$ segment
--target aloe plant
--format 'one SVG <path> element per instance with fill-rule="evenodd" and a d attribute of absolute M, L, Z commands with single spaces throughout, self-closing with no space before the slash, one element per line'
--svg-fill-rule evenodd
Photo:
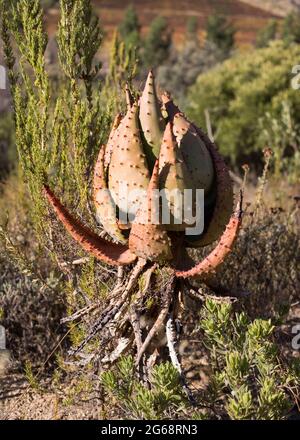
<path fill-rule="evenodd" d="M 168 322 L 168 346 L 172 353 L 171 357 L 178 369 L 181 364 L 176 361 L 175 348 L 176 333 L 172 326 L 178 302 L 178 279 L 183 279 L 182 289 L 186 279 L 197 276 L 205 280 L 213 274 L 231 251 L 240 228 L 242 216 L 242 193 L 233 211 L 233 190 L 229 172 L 218 150 L 201 129 L 189 121 L 174 103 L 168 94 L 164 92 L 159 101 L 156 90 L 154 75 L 150 72 L 140 98 L 135 101 L 127 85 L 126 90 L 127 114 L 116 116 L 107 144 L 101 146 L 94 170 L 93 194 L 96 216 L 111 239 L 100 237 L 77 219 L 66 209 L 48 186 L 44 185 L 44 193 L 59 219 L 73 238 L 90 254 L 105 263 L 116 266 L 132 266 L 132 271 L 124 275 L 121 269 L 121 280 L 111 294 L 108 305 L 92 327 L 90 332 L 73 353 L 78 354 L 94 335 L 106 327 L 112 325 L 120 330 L 119 343 L 109 359 L 116 359 L 135 344 L 137 351 L 137 365 L 149 350 L 154 337 L 160 332 L 164 324 Z M 158 308 L 144 308 L 151 277 L 158 267 L 168 274 L 168 281 L 162 294 Z M 193 235 L 185 211 L 194 212 L 198 199 L 194 196 L 198 189 L 204 190 L 204 203 L 200 212 L 204 217 L 204 230 Z M 203 261 L 197 262 L 188 255 L 187 249 L 205 246 L 219 240 L 216 246 Z M 124 319 L 131 322 L 132 332 L 124 336 Z M 184 198 L 186 189 L 192 192 L 191 204 L 187 207 Z M 124 187 L 131 198 L 130 204 L 124 194 Z M 140 315 L 151 319 L 144 325 Z M 143 276 L 144 288 L 139 287 Z M 165 213 L 169 221 L 162 221 Z"/>
<path fill-rule="evenodd" d="M 216 269 L 230 251 L 236 238 L 241 221 L 241 207 L 239 202 L 236 210 L 232 212 L 233 190 L 227 167 L 215 146 L 208 138 L 201 129 L 192 124 L 176 106 L 168 94 L 164 93 L 160 102 L 157 97 L 153 73 L 150 71 L 140 100 L 132 102 L 132 97 L 128 99 L 128 109 L 124 117 L 117 115 L 107 145 L 101 147 L 95 167 L 94 178 L 94 199 L 97 218 L 114 241 L 102 239 L 73 217 L 59 201 L 49 187 L 44 186 L 45 194 L 65 227 L 73 237 L 85 250 L 104 262 L 114 265 L 130 265 L 139 257 L 155 262 L 164 263 L 169 262 L 177 277 L 184 277 L 204 275 Z M 188 235 L 187 226 L 181 212 L 176 211 L 171 195 L 173 190 L 182 197 L 186 189 L 203 189 L 205 197 L 205 219 L 204 232 L 197 235 Z M 205 246 L 221 238 L 215 249 L 204 261 L 181 270 L 177 249 Z M 154 192 L 161 189 L 166 190 L 167 208 L 170 212 L 170 223 L 153 224 Z M 147 195 L 147 202 L 142 204 L 137 194 L 130 205 L 122 193 L 120 184 L 135 196 L 137 190 L 145 191 Z M 130 216 L 131 221 L 121 222 L 121 213 Z M 155 217 L 162 218 L 159 211 Z"/>

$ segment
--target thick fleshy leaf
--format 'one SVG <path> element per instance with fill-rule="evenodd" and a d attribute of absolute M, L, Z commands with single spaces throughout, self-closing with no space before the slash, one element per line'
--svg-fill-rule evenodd
<path fill-rule="evenodd" d="M 159 151 L 165 126 L 165 122 L 160 109 L 161 106 L 158 100 L 155 87 L 155 79 L 152 71 L 150 71 L 147 78 L 144 90 L 140 99 L 140 112 L 139 117 L 144 137 L 147 143 L 145 150 L 149 164 L 149 165 L 153 165 L 157 157 L 158 159 Z"/>
<path fill-rule="evenodd" d="M 97 236 L 95 233 L 85 226 L 70 213 L 68 211 L 61 203 L 48 186 L 44 186 L 44 193 L 49 202 L 52 206 L 57 216 L 73 239 L 78 242 L 83 249 L 98 259 L 105 263 L 112 265 L 128 265 L 132 263 L 136 260 L 136 256 L 126 246 L 109 242 Z"/>
<path fill-rule="evenodd" d="M 104 163 L 104 167 L 105 171 L 106 171 L 109 165 L 114 145 L 117 143 L 119 134 L 120 127 L 121 127 L 122 116 L 119 112 L 115 118 L 113 124 L 111 132 L 109 137 L 108 142 L 105 148 Z"/>
<path fill-rule="evenodd" d="M 205 194 L 205 232 L 199 236 L 187 236 L 186 245 L 193 247 L 202 247 L 212 243 L 220 237 L 224 230 L 230 218 L 233 207 L 233 185 L 226 165 L 223 158 L 219 153 L 216 146 L 210 140 L 206 134 L 199 128 L 195 124 L 191 124 L 193 132 L 197 133 L 198 137 L 209 153 L 213 164 L 214 172 L 214 176 L 213 185 L 209 192 Z M 183 115 L 178 108 L 173 102 L 166 92 L 162 97 L 165 107 L 171 120 L 175 120 L 177 115 Z"/>
<path fill-rule="evenodd" d="M 217 245 L 214 249 L 205 259 L 195 266 L 188 269 L 182 270 L 176 270 L 176 276 L 184 278 L 193 277 L 199 277 L 206 278 L 213 274 L 219 267 L 223 262 L 228 254 L 232 251 L 236 238 L 237 238 L 242 219 L 242 202 L 243 196 L 241 191 L 240 193 L 240 198 L 238 204 L 234 213 L 231 217 L 229 222 L 226 228 Z"/>
<path fill-rule="evenodd" d="M 210 217 L 208 220 L 208 225 L 201 237 L 193 239 L 192 237 L 188 237 L 188 243 L 193 247 L 202 247 L 212 243 L 220 237 L 224 230 L 230 218 L 233 208 L 233 201 L 234 197 L 233 190 L 233 184 L 227 167 L 223 158 L 218 151 L 216 147 L 205 134 L 198 127 L 194 126 L 197 131 L 199 136 L 205 143 L 210 153 L 214 163 L 216 184 L 216 199 L 214 207 L 211 211 Z"/>
<path fill-rule="evenodd" d="M 147 194 L 147 203 L 140 208 L 133 223 L 129 239 L 129 248 L 133 253 L 142 258 L 159 262 L 172 259 L 171 242 L 163 225 L 160 224 L 159 189 L 159 170 L 158 161 L 156 161 L 148 189 Z"/>
<path fill-rule="evenodd" d="M 169 118 L 173 125 L 173 131 L 182 156 L 192 177 L 195 188 L 204 189 L 206 195 L 208 194 L 213 184 L 214 178 L 214 169 L 212 159 L 203 140 L 198 135 L 197 131 L 191 122 L 190 123 L 184 115 L 172 101 L 168 94 L 163 94 L 162 99 Z"/>
<path fill-rule="evenodd" d="M 105 150 L 105 146 L 102 146 L 100 150 L 94 171 L 94 180 L 93 191 L 94 201 L 96 212 L 96 217 L 98 221 L 102 224 L 105 230 L 112 238 L 121 243 L 126 244 L 127 240 L 125 238 L 122 234 L 118 226 L 117 222 L 116 211 L 116 207 L 111 197 L 110 192 L 107 186 L 104 165 Z"/>
<path fill-rule="evenodd" d="M 171 123 L 168 123 L 165 130 L 159 157 L 160 181 L 160 189 L 165 190 L 165 196 L 163 202 L 163 210 L 168 209 L 171 215 L 169 224 L 165 224 L 166 229 L 169 230 L 183 231 L 187 226 L 191 226 L 191 224 L 186 224 L 184 216 L 184 190 L 190 189 L 190 190 L 194 191 L 193 181 L 174 138 L 172 131 Z M 193 210 L 191 205 L 191 215 Z"/>
<path fill-rule="evenodd" d="M 145 197 L 149 182 L 150 177 L 145 154 L 143 150 L 138 123 L 138 104 L 134 103 L 132 107 L 127 113 L 121 125 L 118 139 L 113 148 L 109 169 L 109 182 L 108 186 L 111 192 L 112 197 L 119 209 L 119 218 L 121 213 L 123 218 L 127 224 L 126 217 L 127 213 L 130 217 L 129 221 L 133 219 L 136 213 L 142 200 L 141 195 L 144 192 Z"/>

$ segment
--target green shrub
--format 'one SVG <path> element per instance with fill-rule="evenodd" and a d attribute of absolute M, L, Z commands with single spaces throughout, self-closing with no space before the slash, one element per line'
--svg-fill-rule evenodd
<path fill-rule="evenodd" d="M 1 35 L 4 45 L 5 61 L 9 74 L 15 121 L 16 141 L 19 162 L 18 175 L 15 181 L 8 180 L 4 187 L 5 201 L 1 200 L 0 237 L 1 256 L 12 263 L 21 273 L 30 272 L 34 279 L 38 276 L 39 284 L 33 284 L 31 290 L 29 280 L 23 280 L 4 287 L 3 298 L 8 317 L 6 325 L 12 328 L 13 336 L 15 321 L 10 311 L 9 295 L 18 302 L 18 320 L 20 318 L 24 301 L 22 290 L 30 297 L 24 323 L 24 333 L 28 325 L 30 313 L 37 314 L 38 300 L 42 302 L 41 309 L 46 317 L 45 308 L 50 307 L 48 314 L 51 320 L 51 303 L 55 317 L 66 312 L 65 303 L 70 313 L 84 304 L 88 297 L 103 291 L 103 278 L 106 285 L 113 282 L 112 272 L 108 274 L 98 264 L 96 269 L 92 258 L 78 266 L 70 275 L 67 268 L 82 254 L 60 228 L 53 227 L 55 221 L 48 209 L 42 193 L 42 185 L 46 180 L 56 187 L 58 193 L 64 193 L 70 205 L 76 205 L 77 211 L 88 221 L 94 220 L 94 214 L 88 202 L 90 195 L 90 172 L 101 144 L 107 140 L 112 114 L 125 108 L 125 102 L 114 82 L 126 81 L 131 74 L 131 62 L 120 45 L 115 44 L 109 71 L 105 82 L 100 79 L 99 71 L 100 67 L 97 56 L 102 40 L 101 28 L 88 0 L 73 1 L 60 0 L 60 19 L 57 38 L 59 58 L 59 82 L 49 74 L 45 60 L 45 52 L 48 38 L 44 28 L 44 19 L 39 0 L 25 0 L 12 7 L 8 1 L 4 0 L 0 2 L 1 10 Z M 60 283 L 51 290 L 56 300 L 49 295 L 49 304 L 44 297 L 50 272 L 58 274 Z M 25 196 L 12 205 L 11 195 L 18 193 L 20 179 L 26 182 Z M 23 214 L 19 217 L 19 207 L 26 200 Z M 74 329 L 69 338 L 74 341 L 78 335 Z M 24 244 L 18 241 L 19 235 L 27 237 Z M 51 334 L 49 338 L 56 340 L 56 335 Z M 13 185 L 13 191 L 9 190 L 9 185 Z M 9 213 L 4 216 L 9 205 Z M 23 361 L 23 354 L 18 358 Z"/>
<path fill-rule="evenodd" d="M 288 45 L 294 42 L 299 44 L 300 42 L 300 33 L 299 29 L 300 21 L 300 16 L 299 12 L 293 11 L 285 17 L 283 24 L 282 37 L 286 44 Z"/>
<path fill-rule="evenodd" d="M 104 372 L 101 376 L 101 382 L 105 389 L 111 396 L 115 397 L 117 406 L 123 410 L 127 416 L 132 418 L 153 419 L 169 418 L 174 411 L 178 413 L 186 404 L 186 400 L 183 393 L 178 372 L 172 364 L 168 362 L 154 366 L 151 373 L 150 386 L 149 388 L 136 379 L 134 368 L 134 361 L 131 355 L 120 359 L 114 370 Z"/>
<path fill-rule="evenodd" d="M 2 180 L 12 168 L 15 162 L 15 158 L 16 154 L 14 146 L 14 133 L 13 120 L 12 116 L 9 111 L 7 111 L 0 114 L 0 180 Z"/>
<path fill-rule="evenodd" d="M 101 375 L 101 382 L 109 398 L 107 402 L 112 408 L 116 406 L 120 414 L 128 418 L 157 419 L 179 418 L 198 419 L 214 418 L 223 419 L 251 419 L 255 420 L 280 419 L 286 418 L 294 403 L 294 397 L 300 384 L 296 361 L 289 368 L 281 359 L 281 354 L 275 339 L 275 328 L 271 320 L 256 319 L 252 320 L 243 312 L 235 313 L 231 304 L 207 299 L 201 313 L 200 328 L 204 335 L 200 340 L 200 351 L 206 350 L 209 361 L 209 383 L 197 393 L 195 389 L 193 405 L 187 398 L 183 390 L 177 370 L 170 362 L 163 362 L 153 368 L 148 385 L 143 384 L 134 368 L 134 359 L 130 356 L 122 357 L 115 366 Z"/>
<path fill-rule="evenodd" d="M 260 48 L 267 47 L 271 41 L 275 40 L 278 32 L 278 23 L 274 18 L 267 23 L 267 25 L 260 30 L 257 35 L 256 42 L 256 47 Z"/>
<path fill-rule="evenodd" d="M 29 276 L 25 268 L 22 274 L 15 266 L 0 258 L 0 324 L 6 328 L 7 334 L 7 344 L 13 356 L 13 366 L 15 370 L 21 370 L 24 363 L 28 362 L 35 368 L 42 367 L 43 371 L 49 371 L 55 363 L 55 358 L 48 358 L 52 350 L 59 344 L 57 352 L 67 348 L 66 340 L 60 344 L 60 340 L 66 331 L 66 327 L 60 324 L 60 320 L 66 313 L 66 309 L 61 291 L 60 280 L 54 273 L 50 273 L 47 279 L 43 282 L 35 276 Z"/>
<path fill-rule="evenodd" d="M 131 47 L 135 47 L 139 48 L 141 44 L 141 37 L 140 32 L 141 28 L 136 10 L 134 8 L 131 4 L 125 11 L 123 20 L 119 26 L 119 34 L 126 46 Z"/>
<path fill-rule="evenodd" d="M 299 141 L 300 137 L 300 124 L 295 119 L 288 101 L 283 101 L 281 111 L 278 118 L 269 112 L 266 113 L 264 118 L 260 119 L 261 130 L 259 140 L 262 144 L 271 145 L 274 153 L 274 178 L 279 179 L 283 173 L 287 175 L 288 181 L 292 184 L 297 182 L 299 178 L 300 168 L 300 145 Z"/>
<path fill-rule="evenodd" d="M 289 390 L 298 387 L 300 382 L 293 370 L 282 364 L 278 357 L 279 351 L 274 339 L 274 327 L 270 320 L 257 319 L 251 322 L 245 313 L 234 314 L 230 304 L 218 304 L 211 300 L 207 300 L 203 309 L 200 324 L 205 336 L 205 343 L 209 350 L 209 355 L 212 372 L 207 394 L 207 399 L 224 417 L 228 416 L 232 419 L 252 419 L 256 420 L 279 419 L 285 418 L 294 404 Z"/>
<path fill-rule="evenodd" d="M 225 16 L 216 13 L 209 16 L 207 21 L 206 28 L 206 40 L 214 44 L 222 51 L 224 58 L 227 57 L 234 46 L 234 42 L 236 30 Z"/>
<path fill-rule="evenodd" d="M 260 150 L 266 146 L 261 138 L 262 126 L 268 125 L 267 112 L 275 119 L 281 119 L 282 102 L 286 101 L 290 108 L 291 114 L 297 124 L 299 122 L 300 106 L 300 93 L 291 87 L 292 69 L 299 59 L 300 49 L 299 45 L 292 45 L 287 49 L 282 41 L 275 41 L 268 48 L 252 50 L 246 53 L 241 53 L 226 61 L 212 70 L 198 77 L 196 84 L 191 87 L 188 97 L 188 112 L 190 117 L 201 125 L 205 126 L 204 110 L 209 110 L 216 138 L 222 153 L 230 157 L 233 161 L 238 162 Z M 268 146 L 272 148 L 272 143 Z"/>
<path fill-rule="evenodd" d="M 165 17 L 159 16 L 152 21 L 150 26 L 149 31 L 146 36 L 143 43 L 142 62 L 147 69 L 152 68 L 156 68 L 162 63 L 166 62 L 168 58 L 172 39 L 172 35 Z"/>

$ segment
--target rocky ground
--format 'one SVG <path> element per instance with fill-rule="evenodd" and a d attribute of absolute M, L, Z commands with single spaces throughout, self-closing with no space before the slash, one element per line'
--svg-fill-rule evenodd
<path fill-rule="evenodd" d="M 41 390 L 32 389 L 23 375 L 19 374 L 11 374 L 1 378 L 0 405 L 0 419 L 4 420 L 6 419 L 10 420 L 14 419 L 25 420 L 31 419 L 38 420 L 56 420 L 61 419 L 65 420 L 94 419 L 104 418 L 101 413 L 103 412 L 101 400 L 97 396 L 86 401 L 80 399 L 75 402 L 68 402 L 64 399 L 61 391 L 54 392 L 48 389 L 50 381 L 44 380 L 40 383 Z"/>

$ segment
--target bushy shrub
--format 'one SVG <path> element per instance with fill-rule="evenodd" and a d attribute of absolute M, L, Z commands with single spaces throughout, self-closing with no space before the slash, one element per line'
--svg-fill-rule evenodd
<path fill-rule="evenodd" d="M 300 19 L 300 13 L 297 11 L 293 11 L 285 17 L 283 24 L 282 37 L 286 44 L 288 45 L 294 42 L 299 44 L 300 42 L 300 33 L 299 29 Z"/>
<path fill-rule="evenodd" d="M 66 306 L 63 277 L 58 272 L 46 251 L 41 249 L 34 237 L 33 228 L 30 216 L 30 203 L 25 185 L 18 176 L 12 173 L 7 179 L 2 191 L 0 201 L 0 247 L 1 251 L 0 262 L 0 324 L 5 327 L 7 336 L 7 347 L 13 355 L 12 368 L 22 371 L 26 362 L 33 367 L 44 367 L 43 371 L 49 371 L 55 364 L 55 355 L 48 358 L 52 350 L 57 346 L 56 354 L 68 346 L 68 338 L 64 338 L 61 344 L 57 344 L 66 332 L 66 327 L 60 323 L 60 319 L 66 315 Z"/>
<path fill-rule="evenodd" d="M 229 21 L 226 16 L 215 13 L 209 16 L 207 21 L 206 28 L 206 37 L 207 41 L 211 42 L 219 48 L 223 54 L 224 58 L 226 58 L 234 47 L 234 43 L 236 30 Z"/>
<path fill-rule="evenodd" d="M 260 136 L 258 140 L 263 145 L 272 145 L 272 149 L 274 153 L 274 177 L 279 180 L 281 175 L 283 174 L 287 176 L 287 180 L 292 184 L 297 183 L 300 171 L 300 125 L 297 118 L 292 114 L 291 107 L 287 101 L 283 101 L 281 111 L 278 117 L 274 116 L 268 111 L 260 121 L 259 120 L 261 128 Z"/>
<path fill-rule="evenodd" d="M 205 128 L 205 121 L 204 110 L 209 109 L 216 139 L 223 154 L 230 156 L 233 161 L 238 162 L 250 156 L 265 147 L 262 142 L 260 135 L 265 122 L 266 114 L 270 114 L 277 119 L 281 118 L 282 101 L 288 102 L 292 116 L 297 124 L 299 122 L 300 106 L 300 93 L 291 87 L 292 67 L 296 64 L 300 54 L 300 46 L 291 44 L 287 49 L 282 41 L 275 41 L 268 48 L 253 50 L 247 53 L 241 53 L 226 61 L 212 70 L 198 77 L 196 84 L 191 87 L 188 97 L 188 113 L 191 118 Z"/>
<path fill-rule="evenodd" d="M 140 27 L 138 16 L 136 11 L 131 4 L 127 9 L 124 14 L 124 18 L 119 27 L 119 31 L 120 35 L 126 46 L 131 47 L 139 47 L 141 43 Z"/>
<path fill-rule="evenodd" d="M 285 418 L 294 404 L 288 389 L 298 388 L 300 382 L 293 368 L 289 369 L 281 363 L 278 357 L 279 353 L 278 348 L 274 341 L 274 327 L 270 320 L 255 319 L 252 323 L 245 313 L 234 314 L 230 304 L 218 304 L 208 299 L 203 310 L 200 324 L 205 336 L 205 343 L 209 350 L 209 355 L 212 372 L 208 389 L 207 398 L 217 410 L 232 419 L 252 419 L 256 420 L 279 419 Z"/>
<path fill-rule="evenodd" d="M 127 356 L 120 359 L 115 369 L 105 372 L 101 376 L 101 382 L 107 392 L 116 399 L 117 406 L 125 412 L 127 417 L 142 419 L 152 419 L 171 418 L 174 412 L 179 413 L 186 405 L 186 399 L 183 393 L 178 372 L 172 364 L 168 362 L 154 366 L 151 373 L 150 386 L 148 387 L 142 384 L 135 376 L 134 360 L 131 356 Z"/>
<path fill-rule="evenodd" d="M 252 320 L 243 312 L 235 313 L 231 304 L 207 299 L 201 312 L 200 327 L 202 334 L 200 341 L 200 351 L 206 351 L 209 362 L 209 383 L 200 390 L 193 389 L 194 398 L 189 400 L 183 391 L 179 375 L 175 367 L 170 362 L 164 362 L 154 367 L 150 376 L 150 382 L 146 386 L 140 381 L 134 368 L 134 362 L 131 356 L 122 357 L 115 366 L 101 375 L 101 382 L 110 399 L 108 403 L 111 408 L 117 407 L 122 416 L 127 418 L 162 419 L 178 418 L 199 419 L 213 418 L 238 420 L 243 419 L 281 419 L 286 418 L 294 403 L 294 399 L 300 384 L 296 360 L 289 367 L 282 361 L 279 347 L 275 340 L 275 327 L 270 320 L 256 319 Z"/>
<path fill-rule="evenodd" d="M 12 168 L 15 162 L 16 156 L 14 145 L 14 135 L 13 120 L 12 116 L 9 111 L 7 111 L 0 114 L 0 181 L 4 179 L 7 175 L 7 174 Z"/>
<path fill-rule="evenodd" d="M 0 323 L 6 328 L 7 345 L 13 357 L 12 368 L 22 370 L 27 360 L 34 367 L 41 367 L 45 370 L 52 368 L 56 357 L 48 359 L 52 350 L 56 347 L 66 330 L 66 328 L 60 324 L 60 319 L 65 315 L 66 311 L 59 284 L 60 280 L 56 277 L 54 273 L 50 273 L 48 278 L 43 284 L 37 278 L 31 277 L 20 271 L 14 266 L 0 258 Z M 66 348 L 66 340 L 64 340 L 55 354 Z"/>
<path fill-rule="evenodd" d="M 285 211 L 279 208 L 268 208 L 261 217 L 252 222 L 250 217 L 246 215 L 243 228 L 237 241 L 233 252 L 224 264 L 217 277 L 221 284 L 230 291 L 249 292 L 244 302 L 251 317 L 278 317 L 285 318 L 292 302 L 296 300 L 300 282 L 300 277 L 298 268 L 300 255 L 299 238 L 299 227 L 297 223 L 296 205 L 294 207 Z"/>
<path fill-rule="evenodd" d="M 94 220 L 94 213 L 88 201 L 90 197 L 90 172 L 101 144 L 107 140 L 112 114 L 125 109 L 125 100 L 118 90 L 132 77 L 133 65 L 121 42 L 115 41 L 108 75 L 104 81 L 99 74 L 100 67 L 97 56 L 102 39 L 101 29 L 89 1 L 83 0 L 72 2 L 60 0 L 60 19 L 57 38 L 60 82 L 49 73 L 45 59 L 47 36 L 39 0 L 25 0 L 9 8 L 10 2 L 1 2 L 1 35 L 4 45 L 5 61 L 8 68 L 15 119 L 16 141 L 19 162 L 18 173 L 14 180 L 9 179 L 4 186 L 4 195 L 0 202 L 0 254 L 16 268 L 16 280 L 12 279 L 13 270 L 9 276 L 9 285 L 3 284 L 3 301 L 10 344 L 14 347 L 16 319 L 23 319 L 22 335 L 27 334 L 28 342 L 41 353 L 41 346 L 48 345 L 48 354 L 52 347 L 50 339 L 56 342 L 64 327 L 59 324 L 60 314 L 72 313 L 96 297 L 100 303 L 105 290 L 114 282 L 114 271 L 95 264 L 92 258 L 81 260 L 82 251 L 75 247 L 47 208 L 42 192 L 42 185 L 45 180 L 54 183 L 58 191 L 68 195 L 70 205 L 74 204 L 85 219 Z M 77 343 L 91 323 L 87 322 L 73 330 L 65 339 Z M 37 335 L 33 335 L 30 319 L 31 313 L 41 323 L 43 315 L 47 321 L 44 328 L 37 327 Z M 51 272 L 59 285 L 49 290 L 48 283 Z M 17 359 L 24 362 L 26 348 L 20 353 L 15 351 Z M 12 312 L 14 301 L 18 311 L 15 319 Z M 25 308 L 23 292 L 28 295 L 28 303 Z M 25 341 L 19 342 L 21 346 L 26 346 Z M 26 185 L 19 185 L 23 179 Z M 22 186 L 22 194 L 17 193 Z"/>
<path fill-rule="evenodd" d="M 151 68 L 155 68 L 166 62 L 169 56 L 172 39 L 172 33 L 165 18 L 161 16 L 155 17 L 149 26 L 149 30 L 145 36 L 142 35 L 141 26 L 137 12 L 134 6 L 130 5 L 125 11 L 123 19 L 118 28 L 119 33 L 125 50 L 130 52 L 130 51 L 134 50 L 137 56 L 140 78 L 144 77 L 146 72 Z"/>
<path fill-rule="evenodd" d="M 171 44 L 171 32 L 168 26 L 167 20 L 161 16 L 157 16 L 152 22 L 150 26 L 149 31 L 143 43 L 142 62 L 147 69 L 152 68 L 156 68 L 162 63 L 166 62 L 167 58 L 168 58 Z"/>
<path fill-rule="evenodd" d="M 260 48 L 267 47 L 271 41 L 275 40 L 277 36 L 278 30 L 278 22 L 273 19 L 268 22 L 266 26 L 261 29 L 260 30 L 257 35 L 256 42 L 256 47 Z"/>

